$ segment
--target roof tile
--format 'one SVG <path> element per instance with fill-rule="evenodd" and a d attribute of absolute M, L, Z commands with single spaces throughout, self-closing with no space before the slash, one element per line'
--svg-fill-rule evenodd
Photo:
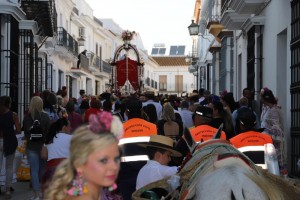
<path fill-rule="evenodd" d="M 165 57 L 163 56 L 159 56 L 161 57 L 152 57 L 159 65 L 160 66 L 188 66 L 188 65 L 185 60 L 185 57 L 177 57 L 179 56 L 173 57 L 169 56 Z"/>

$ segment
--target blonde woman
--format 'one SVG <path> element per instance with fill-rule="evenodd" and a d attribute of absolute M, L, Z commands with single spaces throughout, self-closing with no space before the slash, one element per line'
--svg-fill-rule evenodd
<path fill-rule="evenodd" d="M 115 116 L 108 112 L 104 111 L 95 115 L 91 115 L 88 126 L 82 126 L 75 131 L 71 140 L 70 149 L 70 157 L 66 159 L 57 167 L 51 183 L 45 192 L 45 200 L 92 200 L 119 199 L 120 197 L 116 195 L 112 195 L 107 188 L 113 188 L 116 186 L 115 182 L 117 178 L 120 167 L 120 154 L 118 144 L 118 138 L 120 138 L 123 133 L 123 129 L 121 121 Z"/>
<path fill-rule="evenodd" d="M 50 124 L 50 120 L 49 116 L 43 109 L 43 100 L 38 96 L 33 96 L 30 103 L 29 114 L 24 117 L 23 124 L 24 132 L 27 142 L 26 152 L 27 156 L 30 166 L 31 177 L 32 187 L 34 192 L 34 196 L 30 199 L 35 200 L 39 200 L 41 197 L 41 192 L 40 179 L 43 174 L 47 160 L 41 159 L 40 154 L 44 141 L 45 134 L 48 129 Z M 32 140 L 30 132 L 30 128 L 31 128 L 35 120 L 38 120 L 42 129 L 43 137 L 39 140 Z"/>
<path fill-rule="evenodd" d="M 182 121 L 177 120 L 175 116 L 174 108 L 172 106 L 169 102 L 165 103 L 164 102 L 162 113 L 162 119 L 158 121 L 157 125 L 158 129 L 158 134 L 161 135 L 167 136 L 175 140 L 176 141 L 181 138 L 183 131 L 183 125 Z"/>

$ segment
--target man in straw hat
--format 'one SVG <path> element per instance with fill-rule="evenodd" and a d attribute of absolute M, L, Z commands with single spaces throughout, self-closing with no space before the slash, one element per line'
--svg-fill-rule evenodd
<path fill-rule="evenodd" d="M 147 153 L 150 160 L 142 167 L 138 174 L 136 184 L 136 190 L 148 184 L 168 177 L 173 175 L 177 173 L 178 167 L 174 166 L 171 167 L 167 165 L 171 161 L 171 156 L 176 157 L 182 157 L 181 153 L 173 149 L 173 140 L 167 136 L 157 135 L 151 135 L 149 143 L 140 145 L 147 148 Z"/>

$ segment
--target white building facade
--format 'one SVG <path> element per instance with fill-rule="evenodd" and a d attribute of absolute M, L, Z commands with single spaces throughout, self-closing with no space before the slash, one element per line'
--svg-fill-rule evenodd
<path fill-rule="evenodd" d="M 98 95 L 106 91 L 111 91 L 113 77 L 111 61 L 114 56 L 115 52 L 124 42 L 121 37 L 123 29 L 116 23 L 112 20 L 100 20 L 94 17 L 92 8 L 83 0 L 50 1 L 31 1 L 27 0 L 17 1 L 7 1 L 5 0 L 0 2 L 0 30 L 1 36 L 0 45 L 1 49 L 0 54 L 0 62 L 1 66 L 0 77 L 0 95 L 8 95 L 13 99 L 12 110 L 18 112 L 21 120 L 27 110 L 32 96 L 39 94 L 46 89 L 51 91 L 56 92 L 66 85 L 68 92 L 68 97 L 79 97 L 79 90 L 84 89 L 88 95 Z M 147 56 L 140 37 L 137 33 L 132 43 L 146 58 Z M 150 62 L 150 66 L 147 62 L 145 65 L 152 73 L 152 67 L 156 67 L 155 63 Z M 130 52 L 129 56 L 136 60 L 134 53 Z M 122 57 L 124 53 L 118 55 Z"/>
<path fill-rule="evenodd" d="M 226 90 L 232 92 L 236 100 L 242 96 L 242 90 L 247 87 L 251 89 L 255 92 L 255 98 L 259 103 L 259 93 L 261 88 L 266 87 L 270 88 L 278 98 L 282 110 L 284 127 L 288 147 L 287 152 L 293 152 L 295 155 L 290 157 L 290 167 L 293 174 L 299 174 L 296 164 L 299 158 L 299 152 L 295 152 L 298 148 L 294 141 L 298 141 L 299 136 L 297 131 L 300 126 L 298 122 L 300 120 L 298 108 L 299 108 L 299 92 L 298 88 L 299 80 L 298 61 L 297 26 L 296 21 L 300 14 L 295 10 L 299 5 L 299 1 L 263 0 L 254 1 L 238 0 L 196 0 L 194 14 L 194 18 L 199 26 L 198 47 L 198 53 L 200 66 L 204 63 L 210 63 L 207 67 L 206 75 L 209 80 L 209 84 L 205 87 L 213 93 L 218 95 L 220 91 Z M 213 39 L 208 49 L 203 43 L 203 38 Z M 201 54 L 207 54 L 211 53 L 212 57 L 208 56 L 202 60 Z"/>

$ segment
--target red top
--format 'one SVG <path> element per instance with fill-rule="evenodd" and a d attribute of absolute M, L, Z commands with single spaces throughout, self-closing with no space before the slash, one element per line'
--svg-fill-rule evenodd
<path fill-rule="evenodd" d="M 86 110 L 84 120 L 85 123 L 89 121 L 89 116 L 92 114 L 96 114 L 101 112 L 101 110 L 97 108 L 90 108 Z"/>
<path fill-rule="evenodd" d="M 69 113 L 68 116 L 68 120 L 70 121 L 71 129 L 71 133 L 73 133 L 75 129 L 82 125 L 83 122 L 82 117 L 81 115 L 75 112 L 71 112 L 73 113 Z"/>

